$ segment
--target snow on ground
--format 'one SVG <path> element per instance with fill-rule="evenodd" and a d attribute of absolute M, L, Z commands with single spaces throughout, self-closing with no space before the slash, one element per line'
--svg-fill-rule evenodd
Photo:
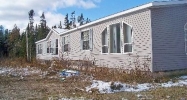
<path fill-rule="evenodd" d="M 42 72 L 41 69 L 38 69 L 34 67 L 19 68 L 7 67 L 0 67 L 0 75 L 5 76 L 6 75 L 15 76 L 19 76 L 23 77 L 23 76 L 38 75 L 43 75 L 47 73 L 48 72 Z"/>
<path fill-rule="evenodd" d="M 164 87 L 168 88 L 166 87 L 179 86 L 187 86 L 187 76 L 182 76 L 177 79 L 179 79 L 178 81 L 174 83 L 175 82 L 170 81 L 166 83 L 149 83 L 139 84 L 133 85 L 117 82 L 105 82 L 98 80 L 94 80 L 92 81 L 92 85 L 87 87 L 86 86 L 86 91 L 88 92 L 92 92 L 92 89 L 99 89 L 97 90 L 101 93 L 108 93 L 123 92 L 123 91 L 130 92 L 137 92 L 144 91 L 157 88 L 160 87 Z"/>

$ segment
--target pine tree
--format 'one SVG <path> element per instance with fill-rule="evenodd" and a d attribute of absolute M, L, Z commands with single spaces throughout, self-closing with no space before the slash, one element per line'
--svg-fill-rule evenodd
<path fill-rule="evenodd" d="M 2 25 L 0 27 L 0 57 L 4 56 L 3 55 L 4 47 L 4 34 L 3 33 L 4 29 Z"/>
<path fill-rule="evenodd" d="M 78 17 L 78 21 L 80 25 L 80 26 L 84 24 L 84 18 L 82 12 L 80 17 L 79 15 Z"/>
<path fill-rule="evenodd" d="M 68 14 L 66 14 L 66 16 L 64 20 L 65 29 L 70 29 L 70 25 L 68 17 Z"/>

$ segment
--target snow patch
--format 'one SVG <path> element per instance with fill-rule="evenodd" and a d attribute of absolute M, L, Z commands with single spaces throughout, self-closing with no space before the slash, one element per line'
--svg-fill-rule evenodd
<path fill-rule="evenodd" d="M 37 74 L 38 76 L 38 74 L 42 75 L 46 75 L 47 72 L 42 72 L 41 69 L 39 69 L 32 67 L 20 68 L 16 68 L 4 67 L 0 67 L 0 75 L 4 76 L 7 75 L 15 76 L 19 76 L 24 77 L 22 76 L 36 75 Z"/>
<path fill-rule="evenodd" d="M 96 89 L 101 93 L 109 93 L 122 92 L 126 91 L 127 92 L 137 92 L 144 91 L 157 88 L 159 87 L 163 87 L 168 88 L 166 87 L 181 86 L 187 86 L 187 76 L 181 76 L 178 81 L 174 83 L 175 82 L 170 81 L 166 83 L 158 83 L 152 84 L 154 83 L 146 83 L 133 85 L 124 83 L 116 82 L 105 82 L 98 80 L 94 80 L 92 81 L 92 85 L 87 87 L 86 86 L 86 91 L 88 92 L 92 92 L 92 89 Z"/>

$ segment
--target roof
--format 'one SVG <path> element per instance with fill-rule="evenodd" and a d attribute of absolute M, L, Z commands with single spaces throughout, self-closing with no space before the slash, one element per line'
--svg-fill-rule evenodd
<path fill-rule="evenodd" d="M 86 24 L 81 26 L 79 26 L 73 29 L 61 32 L 59 31 L 57 32 L 61 34 L 58 35 L 61 35 L 69 33 L 77 30 L 80 29 L 96 24 L 100 22 L 108 20 L 114 18 L 127 14 L 141 10 L 149 8 L 164 6 L 171 6 L 176 5 L 187 4 L 187 0 L 178 0 L 174 1 L 153 1 L 153 2 L 142 5 L 126 10 L 112 15 L 105 17 L 99 19 Z"/>

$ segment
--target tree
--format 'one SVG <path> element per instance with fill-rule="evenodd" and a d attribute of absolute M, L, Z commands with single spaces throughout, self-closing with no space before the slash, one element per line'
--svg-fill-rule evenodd
<path fill-rule="evenodd" d="M 2 25 L 0 27 L 0 57 L 4 56 L 3 55 L 4 47 L 4 34 L 3 33 L 4 29 Z"/>
<path fill-rule="evenodd" d="M 9 53 L 8 48 L 8 42 L 9 34 L 9 30 L 7 29 L 5 30 L 4 39 L 4 44 L 3 48 L 4 46 L 3 55 L 6 57 L 8 57 L 8 51 Z"/>
<path fill-rule="evenodd" d="M 60 23 L 58 27 L 58 28 L 62 29 L 61 20 Z"/>
<path fill-rule="evenodd" d="M 12 28 L 12 31 L 9 36 L 8 39 L 8 46 L 9 56 L 12 57 L 19 57 L 19 47 L 21 47 L 20 42 L 20 30 L 15 23 L 13 30 Z"/>
<path fill-rule="evenodd" d="M 34 29 L 33 25 L 34 21 L 34 18 L 33 18 L 35 14 L 33 9 L 32 9 L 28 12 L 30 23 L 30 31 L 28 32 L 33 33 Z"/>
<path fill-rule="evenodd" d="M 84 18 L 82 12 L 80 16 L 79 15 L 77 21 L 78 21 L 80 26 L 84 24 Z"/>
<path fill-rule="evenodd" d="M 75 12 L 75 11 L 71 13 L 71 17 L 70 20 L 71 18 L 70 24 L 72 28 L 75 28 L 76 26 L 75 21 L 76 23 Z"/>
<path fill-rule="evenodd" d="M 88 18 L 86 20 L 86 24 L 92 21 Z"/>
<path fill-rule="evenodd" d="M 70 29 L 70 25 L 68 17 L 68 14 L 66 14 L 66 16 L 64 20 L 65 29 Z"/>

